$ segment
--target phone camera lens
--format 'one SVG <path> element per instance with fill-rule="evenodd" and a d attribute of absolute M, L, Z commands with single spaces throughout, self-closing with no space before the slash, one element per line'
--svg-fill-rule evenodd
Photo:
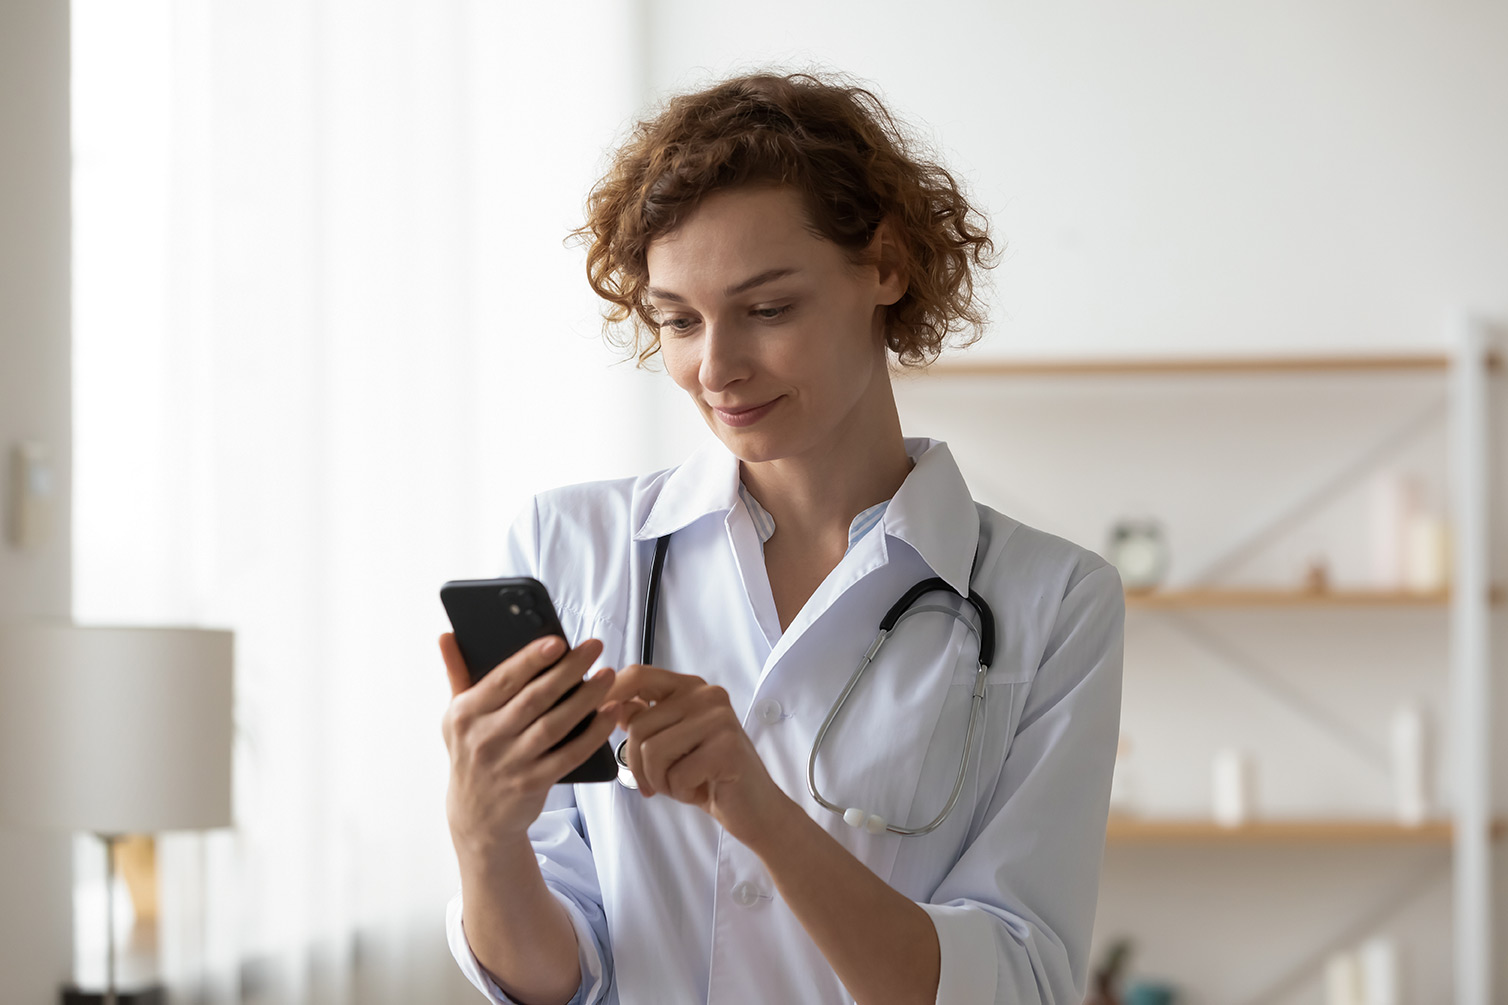
<path fill-rule="evenodd" d="M 502 590 L 499 595 L 500 599 L 508 608 L 511 613 L 516 615 L 523 610 L 530 610 L 533 606 L 530 595 L 527 590 L 516 587 L 510 587 Z"/>

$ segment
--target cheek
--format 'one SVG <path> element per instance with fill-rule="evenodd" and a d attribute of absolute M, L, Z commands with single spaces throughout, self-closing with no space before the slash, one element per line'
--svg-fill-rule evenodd
<path fill-rule="evenodd" d="M 661 359 L 667 373 L 675 384 L 684 390 L 693 391 L 699 386 L 699 357 L 683 348 L 662 343 L 660 349 Z"/>

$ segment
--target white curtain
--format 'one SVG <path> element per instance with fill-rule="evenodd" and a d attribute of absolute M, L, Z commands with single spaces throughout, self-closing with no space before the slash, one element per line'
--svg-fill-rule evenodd
<path fill-rule="evenodd" d="M 175 1001 L 398 1002 L 473 1000 L 445 951 L 442 909 L 457 880 L 442 807 L 447 766 L 438 723 L 448 695 L 435 637 L 448 626 L 436 595 L 443 580 L 495 575 L 505 526 L 528 493 L 557 483 L 627 474 L 671 462 L 658 434 L 664 378 L 616 365 L 598 339 L 598 307 L 585 284 L 581 250 L 561 244 L 609 147 L 643 105 L 640 10 L 611 0 L 566 5 L 372 0 L 75 0 L 76 262 L 75 617 L 89 623 L 194 624 L 237 632 L 236 829 L 162 838 L 162 966 Z"/>

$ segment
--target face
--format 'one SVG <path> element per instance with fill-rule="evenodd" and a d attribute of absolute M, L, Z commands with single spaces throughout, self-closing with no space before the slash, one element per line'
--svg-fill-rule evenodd
<path fill-rule="evenodd" d="M 790 188 L 759 187 L 720 191 L 707 196 L 675 230 L 654 240 L 647 249 L 648 299 L 660 325 L 661 354 L 671 378 L 690 395 L 713 432 L 740 460 L 753 463 L 807 455 L 818 458 L 836 449 L 862 449 L 873 405 L 890 395 L 883 338 L 883 308 L 898 301 L 905 289 L 896 269 L 853 265 L 841 247 L 809 230 L 799 194 Z M 882 227 L 874 247 L 888 247 L 887 231 Z"/>

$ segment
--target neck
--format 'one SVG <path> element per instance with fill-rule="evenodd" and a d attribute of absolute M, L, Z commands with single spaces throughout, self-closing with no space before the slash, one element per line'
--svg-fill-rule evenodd
<path fill-rule="evenodd" d="M 898 413 L 888 376 L 882 369 L 872 390 L 830 439 L 798 455 L 765 462 L 741 462 L 743 483 L 773 518 L 777 537 L 785 538 L 785 543 L 820 549 L 831 544 L 840 556 L 846 547 L 848 530 L 855 515 L 892 497 L 914 465 L 906 453 Z"/>

